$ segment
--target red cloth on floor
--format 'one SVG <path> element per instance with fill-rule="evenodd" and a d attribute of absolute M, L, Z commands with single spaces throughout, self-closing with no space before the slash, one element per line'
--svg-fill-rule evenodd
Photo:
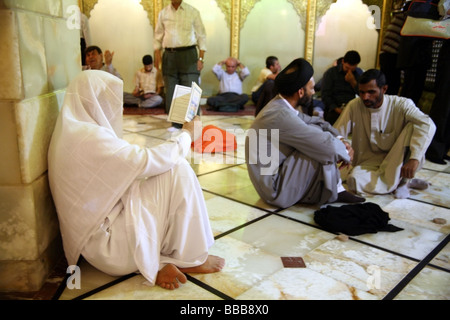
<path fill-rule="evenodd" d="M 202 130 L 202 136 L 191 144 L 195 151 L 201 153 L 208 153 L 228 151 L 232 151 L 237 149 L 237 144 L 235 135 L 222 129 L 212 125 L 206 125 Z"/>

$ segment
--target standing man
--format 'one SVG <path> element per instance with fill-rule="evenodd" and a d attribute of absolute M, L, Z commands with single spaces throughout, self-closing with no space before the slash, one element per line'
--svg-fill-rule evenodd
<path fill-rule="evenodd" d="M 267 203 L 283 208 L 291 206 L 297 203 L 322 204 L 338 201 L 348 203 L 362 202 L 366 199 L 352 194 L 345 190 L 341 183 L 339 167 L 351 163 L 353 151 L 349 143 L 340 139 L 337 131 L 328 123 L 318 117 L 311 117 L 301 112 L 297 107 L 310 103 L 314 90 L 313 67 L 304 59 L 300 58 L 291 62 L 275 79 L 275 86 L 279 93 L 261 110 L 255 119 L 247 135 L 245 145 L 245 154 L 248 173 L 253 185 L 260 196 Z"/>
<path fill-rule="evenodd" d="M 343 58 L 342 63 L 334 67 L 332 67 L 325 72 L 322 82 L 322 100 L 325 106 L 325 120 L 332 124 L 336 121 L 346 104 L 351 100 L 356 97 L 358 91 L 357 86 L 357 80 L 363 71 L 358 66 L 361 60 L 359 53 L 357 51 L 351 50 L 346 53 Z"/>
<path fill-rule="evenodd" d="M 361 75 L 359 82 L 359 97 L 351 100 L 336 122 L 334 126 L 344 138 L 352 133 L 352 146 L 354 153 L 352 164 L 353 168 L 348 175 L 347 184 L 350 190 L 357 193 L 387 194 L 393 192 L 397 198 L 405 198 L 409 196 L 408 187 L 420 189 L 424 189 L 428 186 L 427 182 L 413 178 L 424 162 L 425 153 L 434 135 L 436 127 L 432 120 L 417 107 L 411 99 L 392 95 L 386 95 L 387 86 L 384 74 L 380 70 L 370 69 Z"/>
<path fill-rule="evenodd" d="M 155 67 L 159 67 L 162 61 L 162 72 L 165 85 L 166 103 L 166 112 L 168 115 L 170 108 L 174 89 L 177 84 L 190 87 L 192 82 L 199 83 L 200 72 L 203 68 L 204 58 L 204 54 L 206 50 L 206 33 L 198 10 L 180 0 L 171 0 L 171 4 L 162 9 L 159 15 L 155 30 L 154 41 L 154 47 Z M 181 128 L 180 124 L 172 123 L 173 128 Z"/>

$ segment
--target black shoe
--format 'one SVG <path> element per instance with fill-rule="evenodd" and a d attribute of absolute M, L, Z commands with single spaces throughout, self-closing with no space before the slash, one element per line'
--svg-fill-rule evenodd
<path fill-rule="evenodd" d="M 434 163 L 439 164 L 445 165 L 447 163 L 442 159 L 438 159 L 434 158 L 426 157 L 426 161 L 427 160 Z"/>
<path fill-rule="evenodd" d="M 450 155 L 449 157 L 446 153 L 446 155 L 444 155 L 444 160 L 450 160 Z"/>
<path fill-rule="evenodd" d="M 365 202 L 366 200 L 366 199 L 353 194 L 347 191 L 343 191 L 339 193 L 338 192 L 338 197 L 336 201 L 334 202 L 352 203 Z"/>

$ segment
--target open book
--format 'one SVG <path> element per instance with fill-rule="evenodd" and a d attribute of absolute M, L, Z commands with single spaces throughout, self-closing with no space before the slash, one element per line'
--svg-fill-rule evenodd
<path fill-rule="evenodd" d="M 197 115 L 197 111 L 199 107 L 202 91 L 202 89 L 193 81 L 191 87 L 184 86 L 180 85 L 176 85 L 175 88 L 167 121 L 182 124 L 190 121 Z"/>

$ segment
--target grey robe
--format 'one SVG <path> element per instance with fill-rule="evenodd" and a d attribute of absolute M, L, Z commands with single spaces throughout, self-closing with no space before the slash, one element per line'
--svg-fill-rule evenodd
<path fill-rule="evenodd" d="M 338 133 L 330 124 L 317 117 L 311 117 L 295 110 L 283 98 L 278 95 L 268 103 L 258 115 L 247 134 L 245 146 L 246 154 L 246 162 L 249 176 L 260 197 L 269 204 L 285 208 L 298 202 L 305 203 L 319 203 L 334 202 L 337 198 L 337 187 L 340 177 L 339 171 L 336 164 L 342 160 L 349 162 L 349 157 L 345 146 L 337 137 Z"/>

